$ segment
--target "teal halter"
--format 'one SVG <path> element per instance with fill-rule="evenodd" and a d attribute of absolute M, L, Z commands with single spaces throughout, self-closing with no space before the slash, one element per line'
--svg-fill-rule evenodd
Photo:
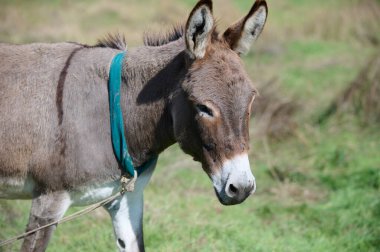
<path fill-rule="evenodd" d="M 135 169 L 131 158 L 129 154 L 124 132 L 124 126 L 122 112 L 120 104 L 120 91 L 121 81 L 122 65 L 124 57 L 126 52 L 121 52 L 114 57 L 111 64 L 109 75 L 109 101 L 111 132 L 112 143 L 113 147 L 114 153 L 120 165 L 122 166 L 123 170 L 127 172 L 130 177 L 134 177 L 136 171 L 138 176 L 154 163 L 157 161 L 158 157 L 156 156 L 147 162 L 140 166 Z"/>

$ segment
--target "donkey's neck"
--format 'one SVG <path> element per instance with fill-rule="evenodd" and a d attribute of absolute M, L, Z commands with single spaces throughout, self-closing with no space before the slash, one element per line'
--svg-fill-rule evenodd
<path fill-rule="evenodd" d="M 185 47 L 183 39 L 159 47 L 140 47 L 130 50 L 125 57 L 123 64 L 123 75 L 122 96 L 121 101 L 126 130 L 126 136 L 130 153 L 135 165 L 140 165 L 161 152 L 166 148 L 175 142 L 172 119 L 169 108 L 171 98 L 175 91 L 179 88 L 179 84 L 186 73 L 186 57 L 184 51 Z"/>

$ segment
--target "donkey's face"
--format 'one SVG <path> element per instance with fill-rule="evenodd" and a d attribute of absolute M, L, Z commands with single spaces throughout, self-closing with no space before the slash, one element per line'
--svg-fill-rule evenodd
<path fill-rule="evenodd" d="M 213 182 L 217 194 L 221 202 L 225 204 L 233 204 L 240 203 L 255 190 L 255 180 L 251 172 L 248 159 L 249 139 L 248 125 L 251 105 L 255 95 L 255 90 L 243 69 L 241 61 L 237 54 L 218 41 L 207 53 L 204 59 L 194 63 L 184 84 L 184 89 L 191 108 L 191 117 L 195 119 L 193 121 L 196 144 L 193 148 L 198 150 L 193 156 L 203 164 L 204 170 L 209 174 Z"/>
<path fill-rule="evenodd" d="M 175 131 L 178 142 L 184 151 L 192 155 L 194 159 L 202 163 L 203 168 L 212 180 L 217 195 L 221 203 L 228 205 L 240 203 L 256 190 L 255 179 L 251 172 L 248 158 L 249 140 L 249 127 L 250 109 L 255 96 L 256 92 L 244 69 L 239 55 L 246 52 L 252 43 L 262 31 L 267 15 L 267 7 L 265 1 L 256 1 L 248 15 L 228 29 L 222 36 L 218 36 L 215 31 L 213 22 L 211 1 L 202 0 L 196 6 L 191 13 L 186 26 L 185 38 L 189 55 L 193 60 L 188 73 L 182 85 L 182 97 L 186 104 L 186 110 L 176 111 L 174 118 Z"/>

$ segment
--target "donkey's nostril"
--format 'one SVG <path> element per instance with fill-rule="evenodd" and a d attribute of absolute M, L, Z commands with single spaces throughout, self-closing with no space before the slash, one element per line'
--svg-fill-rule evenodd
<path fill-rule="evenodd" d="M 238 189 L 232 184 L 230 184 L 229 187 L 230 192 L 233 194 L 237 194 L 238 193 Z"/>

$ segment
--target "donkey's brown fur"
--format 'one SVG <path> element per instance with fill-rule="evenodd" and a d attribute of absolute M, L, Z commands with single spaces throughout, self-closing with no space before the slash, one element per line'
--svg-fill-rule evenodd
<path fill-rule="evenodd" d="M 112 58 L 127 46 L 122 35 L 110 35 L 94 46 L 71 43 L 17 45 L 0 44 L 0 198 L 29 198 L 33 200 L 28 227 L 30 229 L 61 218 L 70 205 L 85 205 L 104 199 L 119 190 L 120 167 L 113 153 L 110 134 L 108 98 L 108 74 Z M 255 190 L 255 181 L 250 169 L 248 160 L 249 138 L 248 126 L 250 109 L 256 92 L 244 69 L 239 55 L 245 52 L 261 32 L 267 15 L 266 1 L 257 1 L 249 14 L 222 35 L 217 34 L 212 15 L 212 0 L 200 0 L 192 11 L 185 26 L 179 26 L 163 37 L 145 37 L 145 46 L 134 48 L 128 51 L 122 66 L 121 104 L 129 151 L 135 166 L 139 166 L 160 153 L 175 142 L 186 152 L 202 163 L 203 168 L 211 179 L 220 202 L 227 205 L 241 203 Z M 117 199 L 105 207 L 112 217 L 118 246 L 121 251 L 143 251 L 142 223 L 143 189 L 148 182 L 154 168 L 154 164 L 138 178 L 135 191 Z M 52 227 L 29 236 L 23 243 L 22 251 L 44 251 L 54 228 Z"/>

